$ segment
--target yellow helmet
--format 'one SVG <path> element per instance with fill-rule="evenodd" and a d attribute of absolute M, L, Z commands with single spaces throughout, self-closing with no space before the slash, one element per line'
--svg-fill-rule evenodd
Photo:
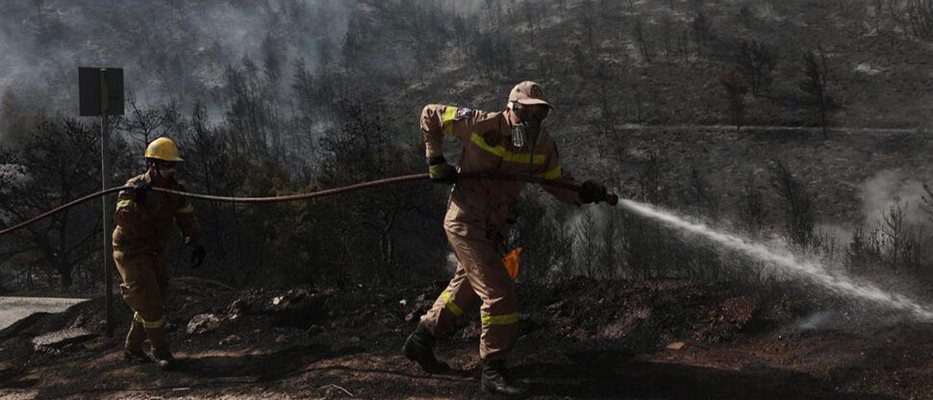
<path fill-rule="evenodd" d="M 179 157 L 179 152 L 177 147 L 171 139 L 164 137 L 159 137 L 151 142 L 148 146 L 145 152 L 145 157 L 155 159 L 166 161 L 177 162 L 184 161 Z"/>

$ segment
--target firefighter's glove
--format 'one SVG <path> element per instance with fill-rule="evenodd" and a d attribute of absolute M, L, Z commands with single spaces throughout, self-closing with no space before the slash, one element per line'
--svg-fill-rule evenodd
<path fill-rule="evenodd" d="M 443 156 L 439 156 L 435 157 L 428 158 L 429 170 L 429 174 L 432 182 L 438 183 L 451 184 L 455 183 L 457 179 L 457 172 L 456 168 L 448 163 Z"/>
<path fill-rule="evenodd" d="M 585 204 L 590 203 L 597 203 L 605 200 L 607 193 L 606 187 L 594 181 L 590 181 L 586 181 L 580 186 L 579 193 L 580 201 Z"/>
<path fill-rule="evenodd" d="M 192 263 L 190 268 L 194 269 L 200 266 L 203 262 L 206 256 L 206 250 L 203 245 L 199 245 L 192 251 L 191 260 Z"/>
<path fill-rule="evenodd" d="M 141 182 L 133 186 L 134 199 L 137 204 L 144 204 L 147 198 L 148 193 L 152 187 L 151 183 L 147 182 Z"/>

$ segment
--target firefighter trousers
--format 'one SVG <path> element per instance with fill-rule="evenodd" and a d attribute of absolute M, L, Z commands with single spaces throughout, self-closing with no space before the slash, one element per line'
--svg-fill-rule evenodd
<path fill-rule="evenodd" d="M 144 340 L 148 338 L 153 354 L 165 354 L 170 352 L 165 327 L 165 318 L 163 308 L 163 303 L 168 285 L 167 263 L 164 252 L 147 253 L 125 252 L 115 247 L 113 254 L 114 261 L 122 280 L 120 287 L 122 296 L 126 304 L 135 312 L 127 334 L 125 344 L 126 348 L 135 350 L 142 349 Z"/>
<path fill-rule="evenodd" d="M 447 232 L 448 239 L 458 259 L 458 265 L 454 276 L 431 308 L 422 318 L 421 323 L 434 335 L 440 337 L 448 335 L 455 327 L 459 318 L 465 311 L 473 306 L 478 299 L 482 301 L 480 312 L 482 327 L 480 342 L 480 355 L 483 360 L 503 359 L 513 347 L 518 337 L 518 323 L 517 302 L 514 285 L 502 263 L 500 253 L 491 240 L 478 240 Z"/>

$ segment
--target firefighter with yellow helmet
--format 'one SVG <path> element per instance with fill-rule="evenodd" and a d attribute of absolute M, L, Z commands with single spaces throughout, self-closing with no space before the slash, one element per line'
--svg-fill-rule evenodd
<path fill-rule="evenodd" d="M 183 161 L 175 144 L 169 138 L 161 137 L 150 142 L 145 152 L 148 171 L 127 181 L 126 186 L 132 186 L 133 190 L 123 190 L 118 196 L 115 217 L 116 227 L 113 232 L 113 258 L 122 279 L 120 289 L 125 302 L 135 312 L 125 340 L 124 356 L 127 361 L 136 362 L 155 361 L 162 370 L 173 368 L 174 360 L 170 350 L 166 330 L 166 319 L 163 307 L 168 283 L 166 255 L 167 240 L 174 224 L 180 229 L 186 245 L 192 249 L 192 267 L 196 267 L 203 263 L 206 252 L 201 242 L 200 228 L 194 213 L 194 208 L 186 197 L 149 190 L 154 187 L 185 191 L 175 177 L 175 171 L 178 163 Z M 143 346 L 147 338 L 151 349 L 151 356 L 145 353 Z"/>

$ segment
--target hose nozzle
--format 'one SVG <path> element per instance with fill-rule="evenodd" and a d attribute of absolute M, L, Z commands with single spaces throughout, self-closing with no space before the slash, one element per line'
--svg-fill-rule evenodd
<path fill-rule="evenodd" d="M 611 193 L 607 193 L 603 201 L 609 204 L 614 206 L 618 204 L 619 198 L 619 196 L 615 194 Z"/>

